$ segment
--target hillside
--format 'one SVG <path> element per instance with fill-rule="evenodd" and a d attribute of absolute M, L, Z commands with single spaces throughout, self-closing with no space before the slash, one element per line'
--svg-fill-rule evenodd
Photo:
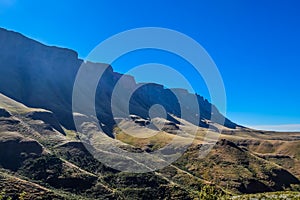
<path fill-rule="evenodd" d="M 2 190 L 9 196 L 17 196 L 23 193 L 27 199 L 39 198 L 48 199 L 90 199 L 147 199 L 151 198 L 160 199 L 200 199 L 206 186 L 214 188 L 206 191 L 212 191 L 220 196 L 237 194 L 273 191 L 282 191 L 288 189 L 295 189 L 299 183 L 299 177 L 297 173 L 297 166 L 292 164 L 298 162 L 297 151 L 286 151 L 282 144 L 286 143 L 287 149 L 290 145 L 299 144 L 299 133 L 290 134 L 290 137 L 284 137 L 284 133 L 267 133 L 283 146 L 277 148 L 282 154 L 274 161 L 263 157 L 275 153 L 268 149 L 263 152 L 256 151 L 251 141 L 256 140 L 258 145 L 270 141 L 250 136 L 253 134 L 258 136 L 263 133 L 253 131 L 249 134 L 249 140 L 238 136 L 222 134 L 220 140 L 207 157 L 199 160 L 198 155 L 199 148 L 202 144 L 202 132 L 197 133 L 197 137 L 192 145 L 181 158 L 171 165 L 159 171 L 143 174 L 135 174 L 117 171 L 104 165 L 93 157 L 78 138 L 78 134 L 59 125 L 65 132 L 58 132 L 56 120 L 49 123 L 49 116 L 55 119 L 54 114 L 46 110 L 29 108 L 0 94 L 1 109 L 3 113 L 0 118 L 0 148 L 2 153 L 0 157 Z M 172 136 L 172 129 L 161 132 L 162 136 L 157 135 L 150 139 L 152 146 L 147 139 L 135 140 L 125 137 L 123 132 L 116 130 L 116 138 L 141 150 L 150 152 L 164 143 L 160 137 L 166 139 Z M 34 119 L 30 117 L 33 112 L 48 113 L 45 118 Z M 286 168 L 285 157 L 289 157 L 294 161 Z M 240 131 L 235 133 L 239 135 Z"/>
<path fill-rule="evenodd" d="M 81 64 L 101 68 L 105 64 L 85 62 L 79 59 L 77 53 L 68 49 L 46 46 L 23 35 L 0 28 L 0 196 L 29 199 L 210 199 L 251 198 L 252 196 L 238 196 L 240 195 L 266 193 L 270 196 L 279 194 L 294 195 L 295 199 L 299 197 L 300 185 L 300 133 L 282 133 L 253 130 L 236 124 L 223 116 L 216 107 L 200 96 L 196 96 L 201 111 L 200 115 L 187 106 L 181 109 L 192 111 L 188 117 L 180 119 L 181 108 L 172 92 L 161 85 L 149 83 L 138 89 L 130 100 L 130 116 L 114 118 L 110 108 L 113 89 L 120 77 L 125 77 L 124 92 L 128 86 L 137 87 L 134 77 L 123 75 L 113 71 L 112 66 L 107 69 L 97 88 L 96 99 L 97 122 L 103 126 L 104 132 L 93 132 L 95 125 L 92 121 L 84 121 L 90 117 L 79 113 L 74 113 L 74 117 L 83 120 L 82 126 L 93 134 L 87 135 L 75 130 L 72 109 L 72 92 L 76 74 Z M 164 149 L 163 158 L 169 159 L 176 152 L 184 149 L 176 161 L 168 164 L 165 168 L 157 170 L 157 164 L 166 164 L 161 157 L 150 157 L 160 149 Z M 155 104 L 163 105 L 166 110 L 167 118 L 158 116 L 150 119 L 148 111 Z M 128 173 L 125 167 L 131 164 L 136 167 L 136 172 L 138 172 L 146 166 L 152 172 L 142 173 Z M 127 159 L 112 147 L 143 155 Z M 195 96 L 182 89 L 176 90 L 187 102 Z M 114 162 L 119 168 L 125 168 L 122 172 L 108 166 L 107 162 Z M 205 157 L 199 157 L 199 152 L 204 149 L 212 149 Z M 95 159 L 94 154 L 98 150 L 107 160 Z M 143 162 L 143 156 L 152 159 L 150 163 Z M 169 146 L 170 141 L 175 141 L 175 146 Z M 220 136 L 216 145 L 213 139 Z M 223 130 L 222 134 L 218 135 L 219 128 Z M 211 121 L 212 115 L 217 121 Z M 213 136 L 207 139 L 207 135 Z M 224 120 L 225 124 L 219 123 Z"/>

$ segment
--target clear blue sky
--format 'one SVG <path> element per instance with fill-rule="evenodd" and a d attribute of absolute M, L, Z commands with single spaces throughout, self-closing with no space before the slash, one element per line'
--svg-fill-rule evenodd
<path fill-rule="evenodd" d="M 143 1 L 139 0 L 116 1 L 112 0 L 86 1 L 72 0 L 68 1 L 56 0 L 0 0 L 0 27 L 16 31 L 50 45 L 56 45 L 73 49 L 77 51 L 81 58 L 85 58 L 92 49 L 100 42 L 112 35 L 131 28 L 154 26 L 169 28 L 185 33 L 200 43 L 209 53 L 219 68 L 225 84 L 227 95 L 227 114 L 229 118 L 236 122 L 246 125 L 258 126 L 263 125 L 276 125 L 276 129 L 280 130 L 279 124 L 293 124 L 294 129 L 300 129 L 300 102 L 300 76 L 300 1 L 296 0 L 233 0 L 206 1 L 196 0 L 192 1 L 160 0 Z M 116 63 L 116 69 L 122 72 L 131 64 L 136 63 L 129 59 L 126 63 L 122 62 Z M 208 94 L 200 85 L 196 90 L 207 98 Z M 168 56 L 153 56 L 159 60 Z M 143 61 L 150 61 L 144 54 Z M 150 52 L 150 55 L 156 55 L 157 52 Z"/>

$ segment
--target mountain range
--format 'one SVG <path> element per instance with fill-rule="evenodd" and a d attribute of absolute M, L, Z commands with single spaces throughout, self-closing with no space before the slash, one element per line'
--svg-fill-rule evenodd
<path fill-rule="evenodd" d="M 234 123 L 221 114 L 216 107 L 197 94 L 198 108 L 182 107 L 172 92 L 160 84 L 148 83 L 136 90 L 129 102 L 130 117 L 119 119 L 118 125 L 111 110 L 112 94 L 117 81 L 124 78 L 123 90 L 138 85 L 132 76 L 116 73 L 111 66 L 106 69 L 97 88 L 95 101 L 97 118 L 104 132 L 103 139 L 131 151 L 150 153 L 166 145 L 175 137 L 175 132 L 183 133 L 197 127 L 197 132 L 191 145 L 179 159 L 165 168 L 145 173 L 135 173 L 121 172 L 106 165 L 93 157 L 86 147 L 87 145 L 81 139 L 81 133 L 76 131 L 72 110 L 72 94 L 76 75 L 80 67 L 84 64 L 99 68 L 107 64 L 86 62 L 78 58 L 78 54 L 72 50 L 45 45 L 17 33 L 0 28 L 0 171 L 0 184 L 2 191 L 0 197 L 5 197 L 32 199 L 210 199 L 231 198 L 236 195 L 266 192 L 282 192 L 295 198 L 300 197 L 299 193 L 290 191 L 300 191 L 300 133 L 282 133 L 253 130 Z M 166 119 L 154 118 L 152 123 L 163 124 L 158 134 L 148 138 L 134 137 L 130 134 L 151 134 L 149 110 L 155 104 L 160 104 L 165 108 L 167 115 Z M 219 140 L 207 156 L 199 159 L 199 148 L 211 145 L 203 142 L 206 133 L 215 134 L 218 129 L 222 130 Z M 196 95 L 183 89 L 175 89 L 187 102 Z M 184 119 L 180 119 L 182 108 L 193 113 Z M 192 112 L 197 109 L 201 110 L 200 114 Z M 120 123 L 127 131 L 118 128 Z M 211 121 L 213 115 L 216 121 Z"/>

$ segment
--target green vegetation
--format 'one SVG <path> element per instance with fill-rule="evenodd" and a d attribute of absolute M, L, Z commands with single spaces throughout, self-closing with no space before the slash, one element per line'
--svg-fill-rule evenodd
<path fill-rule="evenodd" d="M 199 193 L 199 199 L 204 200 L 226 200 L 230 198 L 230 196 L 221 191 L 216 189 L 217 188 L 209 185 L 204 185 L 201 189 Z"/>
<path fill-rule="evenodd" d="M 31 158 L 24 161 L 24 165 L 19 169 L 19 173 L 30 178 L 34 180 L 39 180 L 49 182 L 56 179 L 61 175 L 62 171 L 62 160 L 61 160 L 53 155 L 44 155 L 38 158 Z"/>
<path fill-rule="evenodd" d="M 253 194 L 237 196 L 232 197 L 233 200 L 300 200 L 300 193 L 294 192 L 271 192 L 269 193 L 265 193 Z"/>
<path fill-rule="evenodd" d="M 3 190 L 0 194 L 0 200 L 13 200 L 11 199 L 15 198 L 16 195 L 17 199 L 18 200 L 25 200 L 25 197 L 27 193 L 26 192 L 22 192 L 18 194 L 11 196 L 4 191 Z"/>

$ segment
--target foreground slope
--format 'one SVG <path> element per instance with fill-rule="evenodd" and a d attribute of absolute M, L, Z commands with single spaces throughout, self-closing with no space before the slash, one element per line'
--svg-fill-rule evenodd
<path fill-rule="evenodd" d="M 200 129 L 193 143 L 179 160 L 164 169 L 154 172 L 143 174 L 136 174 L 120 172 L 104 165 L 93 157 L 78 138 L 78 133 L 68 130 L 61 126 L 53 113 L 46 110 L 29 108 L 3 95 L 0 95 L 0 108 L 1 112 L 0 121 L 0 147 L 1 151 L 0 160 L 1 170 L 0 174 L 2 190 L 9 196 L 16 197 L 23 194 L 28 199 L 124 199 L 202 199 L 206 196 L 212 197 L 203 193 L 213 193 L 215 198 L 230 196 L 236 194 L 276 191 L 299 188 L 299 180 L 297 176 L 297 166 L 292 163 L 287 168 L 283 159 L 281 166 L 279 156 L 276 161 L 265 158 L 269 153 L 270 149 L 259 152 L 253 145 L 253 140 L 263 143 L 270 142 L 269 138 L 275 138 L 274 142 L 290 145 L 299 142 L 299 133 L 295 133 L 285 136 L 279 133 L 265 133 L 271 136 L 264 140 L 264 132 L 250 131 L 243 131 L 220 135 L 221 139 L 209 154 L 204 158 L 198 158 L 200 145 L 209 145 L 203 143 L 203 133 L 206 129 Z M 124 145 L 128 145 L 136 150 L 150 152 L 165 145 L 165 141 L 174 136 L 174 130 L 189 130 L 191 124 L 176 124 L 169 122 L 162 132 L 147 139 L 138 139 L 129 137 L 119 129 L 115 129 L 114 134 L 117 139 L 113 139 Z M 130 131 L 143 132 L 146 128 L 133 120 L 124 122 L 129 124 Z M 273 148 L 287 156 L 291 155 L 297 161 L 297 151 L 287 151 L 281 146 Z M 48 114 L 38 114 L 39 118 L 32 117 L 35 112 Z M 240 137 L 239 134 L 247 134 L 248 138 Z"/>
<path fill-rule="evenodd" d="M 49 111 L 29 108 L 0 94 L 0 101 L 3 102 L 0 107 L 3 114 L 0 118 L 0 147 L 1 151 L 0 160 L 0 165 L 3 170 L 1 177 L 2 183 L 2 190 L 11 196 L 16 196 L 25 191 L 27 198 L 40 197 L 44 199 L 51 198 L 56 195 L 60 198 L 67 199 L 82 199 L 86 198 L 101 199 L 129 199 L 148 198 L 163 199 L 168 198 L 193 199 L 196 193 L 186 189 L 179 184 L 174 183 L 158 173 L 136 174 L 121 173 L 113 169 L 107 167 L 93 158 L 83 145 L 77 138 L 76 133 L 68 130 L 59 125 L 65 132 L 60 132 L 56 129 L 57 123 L 49 123 L 48 118 L 31 119 L 32 112 L 49 113 L 55 119 L 56 117 Z M 4 184 L 5 180 L 9 180 L 9 184 Z M 21 185 L 28 185 L 27 190 Z M 38 195 L 45 193 L 42 197 Z"/>

